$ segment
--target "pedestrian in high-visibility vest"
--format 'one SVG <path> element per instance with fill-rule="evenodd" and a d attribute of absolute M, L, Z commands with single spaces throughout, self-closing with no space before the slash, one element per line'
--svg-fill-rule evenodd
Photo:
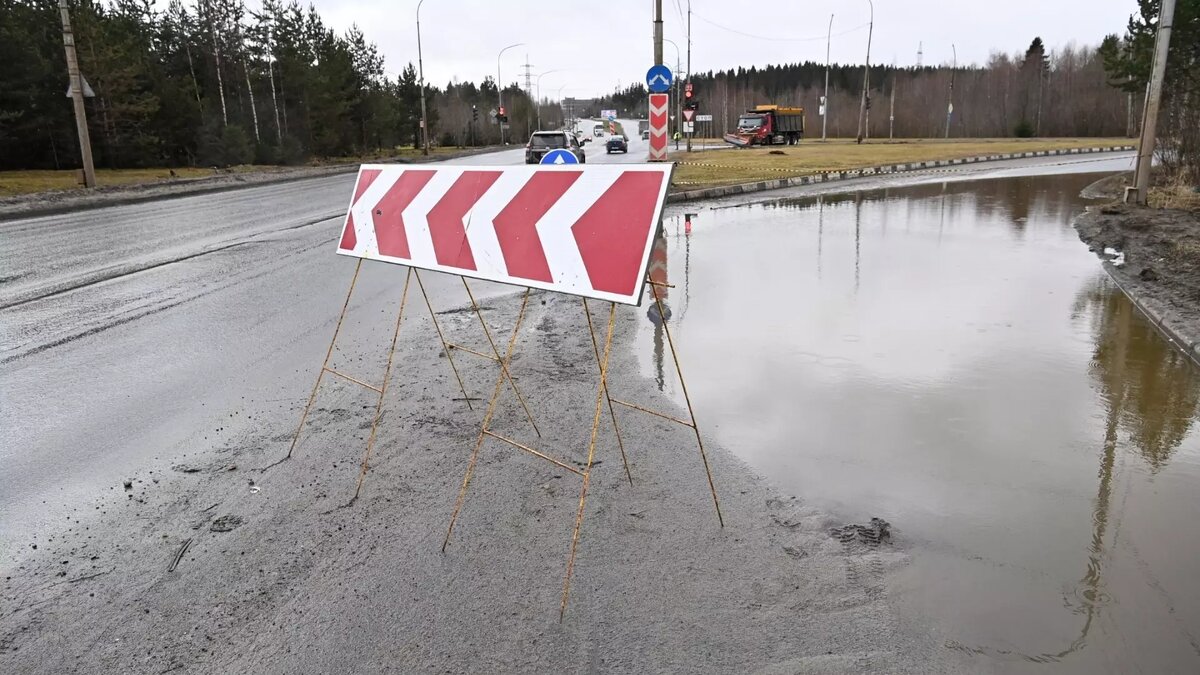
<path fill-rule="evenodd" d="M 673 137 L 675 144 L 675 149 L 678 150 L 679 148 L 679 142 L 681 138 L 681 134 L 678 130 L 674 133 Z"/>

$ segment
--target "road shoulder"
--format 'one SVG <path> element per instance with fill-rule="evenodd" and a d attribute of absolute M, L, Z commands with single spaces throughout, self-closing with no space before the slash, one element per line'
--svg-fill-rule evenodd
<path fill-rule="evenodd" d="M 1196 300 L 1200 295 L 1200 214 L 1182 210 L 1138 207 L 1112 202 L 1104 205 L 1092 206 L 1075 220 L 1074 225 L 1081 239 L 1103 262 L 1104 268 L 1119 287 L 1164 335 L 1200 365 L 1200 307 Z"/>

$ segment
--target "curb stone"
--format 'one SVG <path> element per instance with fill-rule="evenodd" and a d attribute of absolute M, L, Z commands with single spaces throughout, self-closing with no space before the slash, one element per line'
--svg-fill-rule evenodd
<path fill-rule="evenodd" d="M 1154 307 L 1130 288 L 1131 284 L 1121 279 L 1117 271 L 1110 262 L 1105 261 L 1102 265 L 1109 277 L 1118 288 L 1164 337 L 1187 356 L 1195 364 L 1200 366 L 1200 338 L 1190 335 L 1182 323 L 1176 318 L 1176 314 L 1168 308 L 1159 306 L 1159 302 L 1154 302 Z"/>
<path fill-rule="evenodd" d="M 717 198 L 754 192 L 788 188 L 810 184 L 845 180 L 862 176 L 913 171 L 956 164 L 973 163 L 1025 158 L 1036 156 L 1056 156 L 1085 153 L 1116 152 L 1137 150 L 1134 145 L 1076 148 L 1031 152 L 978 156 L 954 160 L 940 160 L 870 167 L 854 170 L 821 173 L 766 181 L 760 181 L 669 193 L 666 197 L 666 204 Z"/>

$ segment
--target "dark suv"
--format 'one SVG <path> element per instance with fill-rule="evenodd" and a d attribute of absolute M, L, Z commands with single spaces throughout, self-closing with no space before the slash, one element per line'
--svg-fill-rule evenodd
<path fill-rule="evenodd" d="M 539 131 L 532 134 L 525 150 L 525 164 L 538 164 L 546 153 L 555 149 L 566 149 L 576 156 L 580 163 L 586 163 L 586 157 L 579 140 L 571 133 L 564 131 Z M 588 139 L 584 139 L 585 144 Z"/>

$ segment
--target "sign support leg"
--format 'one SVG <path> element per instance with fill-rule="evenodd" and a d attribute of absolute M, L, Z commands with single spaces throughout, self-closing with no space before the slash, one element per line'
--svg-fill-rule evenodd
<path fill-rule="evenodd" d="M 695 434 L 720 526 L 724 526 L 723 519 L 709 464 L 695 417 L 693 407 L 691 403 L 677 353 L 671 334 L 662 301 L 658 293 L 653 292 L 654 298 L 673 359 L 687 406 L 692 427 Z M 648 280 L 651 285 L 656 283 Z"/>
<path fill-rule="evenodd" d="M 488 433 L 488 429 L 503 387 L 507 372 L 507 364 L 511 359 L 527 305 L 530 291 L 526 289 L 506 353 L 501 362 L 502 367 L 498 375 L 493 394 L 486 411 L 479 435 L 467 467 L 441 550 L 444 554 L 447 547 L 459 514 L 465 500 L 465 495 L 473 474 L 482 445 Z"/>
<path fill-rule="evenodd" d="M 453 360 L 452 350 L 446 341 L 437 319 L 436 314 L 432 306 L 424 287 L 420 276 L 419 271 L 414 270 L 419 287 L 430 315 L 431 319 L 442 345 L 445 354 L 462 392 L 469 409 L 473 410 L 470 397 L 466 390 L 462 379 Z"/>
<path fill-rule="evenodd" d="M 615 303 L 609 303 L 610 307 L 603 359 L 600 363 L 600 374 L 597 392 L 586 467 L 583 476 L 578 509 L 575 521 L 560 607 L 560 623 L 564 617 L 570 590 L 570 583 L 576 556 L 578 540 L 584 513 L 592 468 L 599 424 L 606 390 L 606 380 L 613 335 L 615 314 Z"/>
<path fill-rule="evenodd" d="M 494 341 L 490 330 L 482 316 L 480 309 L 465 277 L 460 277 L 470 300 L 473 310 L 481 325 L 493 352 L 495 359 L 500 365 L 502 373 L 509 383 L 537 436 L 541 437 L 540 431 L 535 423 L 524 397 L 519 391 L 507 367 L 507 359 L 502 359 Z M 526 301 L 530 291 L 526 289 Z"/>
<path fill-rule="evenodd" d="M 314 401 L 321 382 L 326 371 L 344 319 L 346 315 L 351 297 L 364 259 L 359 258 L 357 262 L 351 282 L 328 349 L 309 398 L 305 406 L 299 423 L 284 461 L 291 458 L 311 407 Z"/>
<path fill-rule="evenodd" d="M 379 389 L 377 405 L 355 492 L 347 506 L 353 504 L 359 496 L 368 467 L 368 463 L 373 449 L 381 416 L 383 403 L 386 395 L 395 349 L 407 299 L 407 295 L 410 283 L 414 270 L 410 267 L 404 284 L 400 306 L 397 317 L 393 335 L 389 349 L 382 381 Z"/>
<path fill-rule="evenodd" d="M 626 475 L 631 487 L 633 484 L 630 469 L 627 460 L 626 452 L 623 443 L 612 402 L 611 393 L 606 383 L 604 388 L 604 392 L 617 441 L 621 454 Z M 591 338 L 598 367 L 600 366 L 600 354 L 588 303 L 586 298 L 582 298 L 583 306 L 589 329 L 589 333 Z"/>

